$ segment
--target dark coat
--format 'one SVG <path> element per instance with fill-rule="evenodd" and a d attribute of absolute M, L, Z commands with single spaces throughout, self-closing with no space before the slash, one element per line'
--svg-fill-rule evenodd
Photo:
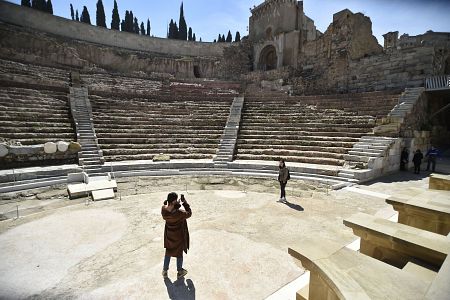
<path fill-rule="evenodd" d="M 279 169 L 278 181 L 285 183 L 287 183 L 289 175 L 289 169 L 286 167 L 282 167 L 284 168 Z"/>
<path fill-rule="evenodd" d="M 414 154 L 413 161 L 415 165 L 420 165 L 423 158 L 423 154 L 420 152 L 418 152 Z"/>
<path fill-rule="evenodd" d="M 183 250 L 186 254 L 189 247 L 189 232 L 186 219 L 191 218 L 192 212 L 190 206 L 186 201 L 183 205 L 185 211 L 178 209 L 174 209 L 171 213 L 163 206 L 161 210 L 161 214 L 163 218 L 166 222 L 164 232 L 164 248 L 166 248 L 166 256 L 178 257 L 183 255 Z"/>

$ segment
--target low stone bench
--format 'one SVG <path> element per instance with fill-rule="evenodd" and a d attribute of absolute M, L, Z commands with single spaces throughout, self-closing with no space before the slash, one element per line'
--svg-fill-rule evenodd
<path fill-rule="evenodd" d="M 450 175 L 437 174 L 433 173 L 435 174 L 431 174 L 429 178 L 429 189 L 441 190 L 445 190 L 450 191 Z"/>
<path fill-rule="evenodd" d="M 450 231 L 450 202 L 443 199 L 433 198 L 435 199 L 404 199 L 396 197 L 390 197 L 385 201 L 389 204 L 399 213 L 398 222 L 402 224 L 444 235 L 448 235 Z"/>
<path fill-rule="evenodd" d="M 310 271 L 309 294 L 307 298 L 301 296 L 300 290 L 297 294 L 297 299 L 322 300 L 347 299 L 363 300 L 368 299 L 422 299 L 427 292 L 430 283 L 414 275 L 365 255 L 346 248 L 329 240 L 303 240 L 297 245 L 287 250 L 289 254 L 300 261 L 303 267 Z"/>
<path fill-rule="evenodd" d="M 440 269 L 437 275 L 431 284 L 424 298 L 424 299 L 429 300 L 441 300 L 449 299 L 450 291 L 450 257 L 447 257 Z M 447 240 L 450 241 L 450 237 L 447 236 Z"/>
<path fill-rule="evenodd" d="M 360 252 L 369 256 L 401 268 L 405 266 L 408 261 L 417 259 L 438 268 L 441 266 L 450 250 L 450 242 L 445 236 L 419 229 L 402 224 L 379 218 L 363 213 L 358 213 L 344 220 L 344 224 L 353 229 L 354 234 L 361 238 L 360 248 Z"/>
<path fill-rule="evenodd" d="M 71 199 L 87 196 L 94 191 L 99 191 L 108 190 L 112 189 L 113 191 L 117 191 L 117 184 L 116 180 L 100 179 L 98 180 L 94 178 L 90 178 L 88 183 L 80 183 L 68 184 L 67 189 L 70 200 Z"/>

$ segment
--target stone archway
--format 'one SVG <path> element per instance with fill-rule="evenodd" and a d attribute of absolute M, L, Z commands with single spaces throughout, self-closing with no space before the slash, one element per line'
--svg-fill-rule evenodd
<path fill-rule="evenodd" d="M 277 68 L 277 62 L 278 60 L 276 48 L 272 45 L 267 45 L 261 52 L 259 60 L 258 69 L 266 71 L 272 70 Z"/>

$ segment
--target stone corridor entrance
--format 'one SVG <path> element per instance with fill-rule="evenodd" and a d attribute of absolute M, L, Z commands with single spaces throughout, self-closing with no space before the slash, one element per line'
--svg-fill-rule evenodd
<path fill-rule="evenodd" d="M 277 67 L 277 55 L 275 47 L 271 45 L 269 45 L 264 48 L 261 52 L 260 56 L 258 69 L 266 71 L 276 69 Z"/>

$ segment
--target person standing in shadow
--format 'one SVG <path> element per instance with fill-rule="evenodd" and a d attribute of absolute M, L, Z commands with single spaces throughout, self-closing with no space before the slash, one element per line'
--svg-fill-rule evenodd
<path fill-rule="evenodd" d="M 406 147 L 402 150 L 401 154 L 400 169 L 401 171 L 405 171 L 406 170 L 406 166 L 408 162 L 409 154 L 409 153 Z"/>
<path fill-rule="evenodd" d="M 428 150 L 425 156 L 429 158 L 428 159 L 427 167 L 426 171 L 429 171 L 431 165 L 432 169 L 432 172 L 435 172 L 436 162 L 438 155 L 439 157 L 439 153 L 438 149 L 433 146 L 430 147 L 432 148 Z"/>
<path fill-rule="evenodd" d="M 168 271 L 171 257 L 177 257 L 177 278 L 181 278 L 187 274 L 187 270 L 183 269 L 183 252 L 187 253 L 189 246 L 189 232 L 186 219 L 190 218 L 192 214 L 190 206 L 182 194 L 179 201 L 176 193 L 173 192 L 168 194 L 167 199 L 161 209 L 161 215 L 165 221 L 164 238 L 164 248 L 166 249 L 162 274 L 164 278 L 168 278 Z M 184 209 L 180 209 L 182 205 Z"/>
<path fill-rule="evenodd" d="M 423 155 L 419 148 L 417 149 L 415 153 L 413 158 L 414 168 L 414 173 L 416 174 L 420 174 L 420 167 L 423 157 Z"/>

